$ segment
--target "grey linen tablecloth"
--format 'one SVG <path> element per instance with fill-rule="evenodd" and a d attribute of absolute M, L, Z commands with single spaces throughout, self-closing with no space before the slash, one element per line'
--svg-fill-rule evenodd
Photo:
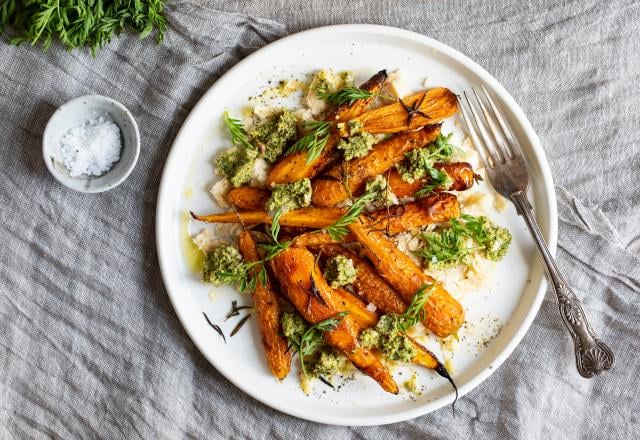
<path fill-rule="evenodd" d="M 255 1 L 211 2 L 171 1 L 166 11 L 171 26 L 161 47 L 125 34 L 93 58 L 84 51 L 67 52 L 56 46 L 44 55 L 38 48 L 6 46 L 10 33 L 0 41 L 0 438 L 289 438 L 312 439 L 355 438 L 637 438 L 639 428 L 640 224 L 640 91 L 640 4 L 636 1 L 512 2 L 488 1 L 431 2 L 401 1 Z M 316 26 L 351 22 L 381 23 L 406 28 L 436 38 L 470 56 L 499 79 L 521 105 L 543 141 L 557 186 L 560 219 L 558 263 L 583 299 L 592 324 L 617 354 L 617 368 L 600 378 L 585 381 L 576 374 L 569 338 L 559 319 L 555 300 L 549 292 L 532 327 L 511 357 L 489 379 L 457 403 L 455 418 L 449 407 L 411 421 L 380 427 L 333 427 L 307 422 L 277 412 L 247 397 L 222 377 L 198 352 L 178 322 L 161 281 L 154 241 L 154 209 L 161 170 L 175 133 L 199 97 L 234 63 L 258 48 L 289 33 Z M 131 108 L 141 128 L 141 158 L 131 177 L 117 189 L 98 195 L 78 194 L 58 184 L 48 173 L 39 152 L 44 125 L 56 107 L 75 96 L 91 93 L 109 95 Z"/>

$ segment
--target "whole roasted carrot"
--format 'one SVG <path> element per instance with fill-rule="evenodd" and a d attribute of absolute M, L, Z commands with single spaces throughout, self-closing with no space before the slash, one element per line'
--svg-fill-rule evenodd
<path fill-rule="evenodd" d="M 394 103 L 365 112 L 354 119 L 363 125 L 363 130 L 372 133 L 396 133 L 416 129 L 429 124 L 436 124 L 456 113 L 458 108 L 456 95 L 448 89 L 439 87 L 420 92 L 404 98 Z"/>
<path fill-rule="evenodd" d="M 288 349 L 288 341 L 282 335 L 280 328 L 280 318 L 281 312 L 276 293 L 269 277 L 267 276 L 266 284 L 257 281 L 255 290 L 252 294 L 256 317 L 267 362 L 271 371 L 276 378 L 281 379 L 287 376 L 290 370 L 291 354 Z M 240 234 L 239 241 L 239 247 L 245 261 L 254 262 L 260 260 L 256 244 L 249 232 L 245 231 Z M 257 278 L 258 267 L 253 267 L 253 276 Z"/>

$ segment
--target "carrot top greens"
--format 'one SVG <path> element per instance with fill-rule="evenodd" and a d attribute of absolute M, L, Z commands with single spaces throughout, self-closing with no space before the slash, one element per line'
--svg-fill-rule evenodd
<path fill-rule="evenodd" d="M 165 0 L 117 0 L 107 1 L 61 0 L 56 1 L 42 0 L 0 0 L 0 34 L 2 34 L 6 25 L 13 27 L 17 34 L 9 40 L 12 44 L 29 43 L 33 45 L 40 43 L 46 52 L 56 38 L 69 50 L 85 47 L 90 48 L 93 55 L 111 41 L 112 36 L 117 36 L 127 29 L 139 34 L 140 38 L 147 38 L 155 29 L 157 43 L 162 42 L 167 23 L 163 13 Z"/>

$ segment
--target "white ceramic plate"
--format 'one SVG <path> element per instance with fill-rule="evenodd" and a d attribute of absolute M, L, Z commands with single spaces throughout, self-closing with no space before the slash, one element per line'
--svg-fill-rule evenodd
<path fill-rule="evenodd" d="M 285 413 L 317 422 L 345 425 L 375 425 L 401 421 L 428 413 L 452 402 L 455 396 L 446 381 L 431 371 L 407 367 L 394 369 L 394 375 L 400 385 L 415 370 L 425 391 L 418 397 L 405 391 L 397 396 L 384 393 L 375 382 L 358 372 L 337 391 L 318 383 L 309 397 L 300 391 L 296 363 L 288 378 L 281 384 L 271 376 L 265 362 L 256 325 L 252 318 L 227 344 L 204 322 L 203 311 L 216 323 L 222 322 L 233 298 L 244 304 L 251 302 L 230 288 L 214 289 L 202 282 L 189 266 L 184 254 L 188 227 L 193 234 L 202 228 L 203 224 L 188 224 L 186 211 L 206 212 L 217 210 L 208 190 L 216 179 L 212 163 L 218 152 L 231 145 L 221 123 L 221 116 L 225 108 L 238 115 L 248 99 L 268 87 L 269 81 L 298 78 L 322 68 L 353 71 L 358 82 L 381 69 L 402 69 L 412 90 L 420 89 L 426 76 L 430 86 L 445 86 L 458 93 L 484 83 L 504 111 L 521 143 L 530 165 L 532 181 L 530 196 L 543 232 L 551 249 L 555 252 L 557 233 L 556 201 L 549 167 L 538 138 L 519 106 L 492 76 L 468 58 L 444 44 L 415 33 L 394 28 L 369 25 L 340 25 L 309 30 L 280 40 L 256 52 L 233 67 L 208 90 L 190 114 L 177 136 L 166 164 L 158 198 L 156 232 L 160 266 L 166 287 L 177 314 L 189 335 L 202 353 L 231 382 L 256 399 Z M 537 313 L 545 292 L 542 267 L 523 223 L 509 203 L 507 210 L 494 218 L 512 231 L 514 240 L 507 258 L 499 265 L 495 286 L 488 290 L 462 295 L 452 292 L 464 305 L 471 328 L 454 356 L 455 378 L 461 397 L 486 379 L 508 356 L 521 340 Z M 478 349 L 493 330 L 494 320 L 503 324 L 500 332 L 486 348 Z M 443 131 L 454 130 L 459 141 L 463 134 L 451 117 Z M 227 336 L 237 321 L 221 323 Z M 428 344 L 437 354 L 441 354 L 439 345 L 433 340 Z"/>

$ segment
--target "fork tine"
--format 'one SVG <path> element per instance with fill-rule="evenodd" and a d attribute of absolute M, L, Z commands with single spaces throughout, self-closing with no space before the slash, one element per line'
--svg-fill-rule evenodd
<path fill-rule="evenodd" d="M 495 147 L 494 143 L 491 138 L 474 107 L 471 103 L 471 101 L 465 91 L 464 95 L 468 104 L 475 123 L 479 130 L 486 149 L 491 157 L 494 163 L 504 163 L 505 161 L 500 151 Z"/>
<path fill-rule="evenodd" d="M 498 128 L 495 123 L 493 118 L 490 115 L 485 105 L 480 97 L 477 92 L 475 87 L 471 88 L 478 102 L 481 110 L 485 120 L 486 121 L 495 142 L 496 148 L 500 150 L 503 157 L 513 159 L 513 154 L 505 139 L 499 132 Z"/>
<path fill-rule="evenodd" d="M 486 89 L 484 85 L 480 85 L 496 119 L 502 130 L 503 137 L 507 142 L 511 158 L 515 157 L 516 152 L 519 152 L 519 148 L 518 144 L 507 125 L 504 119 L 498 110 L 493 100 Z"/>
<path fill-rule="evenodd" d="M 477 133 L 470 120 L 469 116 L 466 111 L 462 101 L 458 95 L 457 100 L 458 98 L 459 107 L 464 123 L 467 128 L 467 131 L 471 137 L 474 145 L 483 163 L 486 168 L 493 168 L 494 164 L 492 160 L 487 156 L 486 152 L 486 148 L 479 138 Z"/>

